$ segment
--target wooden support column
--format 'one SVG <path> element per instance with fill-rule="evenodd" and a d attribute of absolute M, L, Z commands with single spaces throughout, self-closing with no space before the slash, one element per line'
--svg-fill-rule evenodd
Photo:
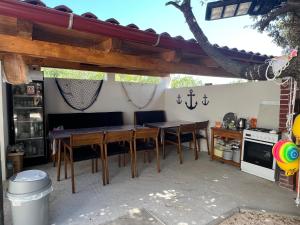
<path fill-rule="evenodd" d="M 28 71 L 28 67 L 25 62 L 22 56 L 18 54 L 10 53 L 8 53 L 3 56 L 3 65 L 5 76 L 8 82 L 8 83 L 15 84 L 23 84 L 27 82 Z"/>

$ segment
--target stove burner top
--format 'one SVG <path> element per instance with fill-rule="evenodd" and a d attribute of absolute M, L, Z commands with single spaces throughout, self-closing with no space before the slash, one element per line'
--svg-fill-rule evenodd
<path fill-rule="evenodd" d="M 247 130 L 257 131 L 261 132 L 270 133 L 271 130 L 272 132 L 272 129 L 260 128 L 250 128 Z"/>

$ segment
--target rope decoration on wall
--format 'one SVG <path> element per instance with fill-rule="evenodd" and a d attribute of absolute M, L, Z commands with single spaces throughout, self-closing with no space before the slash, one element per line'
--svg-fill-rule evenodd
<path fill-rule="evenodd" d="M 122 81 L 121 84 L 121 85 L 126 96 L 129 102 L 131 102 L 135 107 L 139 109 L 143 109 L 147 107 L 152 101 L 153 100 L 157 90 L 157 86 L 159 85 L 154 85 L 154 87 L 149 99 L 148 99 L 146 103 L 142 105 L 140 105 L 134 101 L 132 97 L 130 97 L 130 95 L 126 87 L 127 84 L 128 85 L 130 86 L 135 85 L 137 84 L 130 84 L 128 83 L 125 85 Z M 143 86 L 145 85 L 143 84 L 139 84 Z M 138 95 L 142 93 L 136 93 Z"/>
<path fill-rule="evenodd" d="M 297 48 L 291 51 L 289 55 L 285 55 L 277 57 L 271 58 L 273 59 L 266 60 L 266 62 L 268 65 L 267 70 L 266 68 L 265 76 L 267 80 L 275 81 L 281 74 L 290 64 L 290 61 L 295 57 L 297 57 L 298 53 L 298 46 Z M 269 77 L 268 74 L 268 72 L 271 67 L 274 75 L 273 77 Z"/>
<path fill-rule="evenodd" d="M 91 107 L 97 99 L 98 96 L 101 90 L 103 84 L 103 80 L 91 80 L 69 79 L 59 79 L 55 78 L 55 81 L 59 91 L 65 102 L 72 108 L 76 110 L 83 111 Z"/>

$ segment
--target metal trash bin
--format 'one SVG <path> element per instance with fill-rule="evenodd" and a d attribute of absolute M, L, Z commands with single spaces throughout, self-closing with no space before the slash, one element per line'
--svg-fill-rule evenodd
<path fill-rule="evenodd" d="M 13 225 L 48 225 L 49 194 L 53 191 L 52 183 L 47 173 L 43 171 L 37 170 L 28 170 L 19 173 L 9 179 L 9 188 L 8 186 L 7 196 L 11 203 L 12 213 L 12 217 Z"/>

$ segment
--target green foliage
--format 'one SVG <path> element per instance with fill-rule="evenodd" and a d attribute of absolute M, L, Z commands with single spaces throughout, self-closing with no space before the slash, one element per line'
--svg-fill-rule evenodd
<path fill-rule="evenodd" d="M 171 79 L 171 88 L 175 88 L 190 87 L 200 86 L 202 85 L 202 81 L 201 80 L 194 77 L 195 76 L 187 75 L 173 75 Z"/>
<path fill-rule="evenodd" d="M 274 11 L 268 14 L 253 18 L 257 21 L 256 22 L 253 27 L 262 32 L 262 31 L 266 31 L 269 36 L 273 39 L 274 43 L 275 43 L 283 48 L 287 51 L 300 45 L 300 34 L 299 36 L 300 29 L 300 17 L 296 15 L 295 14 L 295 13 L 288 12 L 278 16 L 274 19 L 271 20 L 270 18 L 270 14 L 277 10 L 274 10 Z M 264 22 L 269 20 L 270 19 L 270 21 L 269 23 Z"/>
<path fill-rule="evenodd" d="M 42 71 L 44 71 L 44 77 L 47 78 L 56 78 L 73 79 L 77 79 L 96 80 L 101 80 L 105 79 L 105 73 L 101 72 L 82 71 L 80 70 L 61 69 L 51 68 L 42 68 Z"/>
<path fill-rule="evenodd" d="M 115 81 L 124 82 L 144 83 L 152 84 L 156 84 L 160 83 L 160 79 L 159 77 L 145 76 L 137 75 L 119 74 L 115 74 Z"/>

